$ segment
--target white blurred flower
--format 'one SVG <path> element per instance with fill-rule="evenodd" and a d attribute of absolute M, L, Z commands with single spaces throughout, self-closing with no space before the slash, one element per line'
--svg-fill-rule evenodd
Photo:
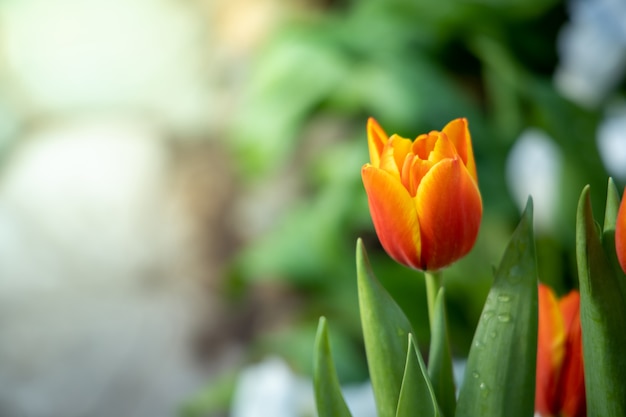
<path fill-rule="evenodd" d="M 240 374 L 234 396 L 231 412 L 231 417 L 262 417 L 266 416 L 281 417 L 291 417 L 310 416 L 314 415 L 314 406 L 313 389 L 311 381 L 302 378 L 295 375 L 284 361 L 277 357 L 271 357 L 260 363 L 244 369 Z"/>
<path fill-rule="evenodd" d="M 262 362 L 244 369 L 240 374 L 235 391 L 231 412 L 231 417 L 307 417 L 316 415 L 312 380 L 295 375 L 283 360 L 277 357 L 270 357 Z M 345 400 L 353 416 L 363 417 L 376 417 L 376 407 L 370 381 L 364 383 L 342 387 Z"/>
<path fill-rule="evenodd" d="M 558 42 L 558 49 L 560 61 L 554 76 L 555 85 L 563 95 L 583 106 L 595 107 L 611 92 L 623 77 L 626 69 L 626 2 L 619 0 L 570 0 L 571 22 L 562 29 Z"/>
<path fill-rule="evenodd" d="M 609 174 L 610 175 L 622 180 L 626 180 L 626 104 L 622 104 L 614 106 L 609 109 L 605 118 L 599 126 L 597 134 L 597 143 L 600 155 Z"/>
<path fill-rule="evenodd" d="M 536 129 L 527 129 L 520 136 L 513 147 L 507 159 L 506 170 L 507 181 L 513 197 L 520 209 L 524 208 L 529 195 L 533 196 L 535 228 L 541 229 L 548 229 L 553 222 L 557 207 L 557 199 L 561 175 L 562 157 L 560 150 L 549 136 L 543 131 Z"/>

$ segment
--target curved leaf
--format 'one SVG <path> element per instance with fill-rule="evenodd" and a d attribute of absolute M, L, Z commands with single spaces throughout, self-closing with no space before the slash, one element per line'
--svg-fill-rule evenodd
<path fill-rule="evenodd" d="M 425 417 L 439 417 L 441 416 L 433 388 L 428 377 L 427 370 L 420 353 L 418 351 L 412 334 L 409 334 L 409 338 L 407 355 L 404 375 L 397 408 L 396 417 L 412 417 L 416 416 Z"/>
<path fill-rule="evenodd" d="M 435 301 L 433 321 L 431 331 L 431 341 L 429 355 L 428 370 L 431 382 L 443 415 L 450 417 L 454 416 L 456 405 L 455 387 L 452 366 L 452 361 L 448 336 L 445 306 L 445 291 L 443 287 L 439 291 Z"/>
<path fill-rule="evenodd" d="M 605 251 L 598 228 L 593 217 L 589 192 L 589 185 L 582 192 L 578 205 L 576 240 L 580 293 L 580 306 L 585 374 L 585 382 L 588 416 L 626 416 L 626 356 L 624 352 L 626 345 L 625 325 L 626 321 L 626 295 L 624 290 L 623 275 L 617 271 Z M 610 217 L 610 207 L 607 207 L 607 221 L 605 221 L 605 234 L 615 224 Z M 607 205 L 612 204 L 610 187 Z"/>
<path fill-rule="evenodd" d="M 408 335 L 413 333 L 412 328 L 409 321 L 401 309 L 375 277 L 368 260 L 362 241 L 358 239 L 357 244 L 356 258 L 357 270 L 358 292 L 360 312 L 369 371 L 376 402 L 379 417 L 392 417 L 396 415 L 397 405 L 404 373 L 404 367 L 408 345 Z"/>
<path fill-rule="evenodd" d="M 342 394 L 331 353 L 327 329 L 326 319 L 322 316 L 319 321 L 318 329 L 315 342 L 314 369 L 314 388 L 318 417 L 351 417 L 351 414 L 346 404 Z"/>
<path fill-rule="evenodd" d="M 502 417 L 533 417 L 534 405 L 537 338 L 537 323 L 538 307 L 536 259 L 532 225 L 532 201 L 529 197 L 526 209 L 518 226 L 515 231 L 496 272 L 494 282 L 487 299 L 475 333 L 457 406 L 456 417 Z"/>

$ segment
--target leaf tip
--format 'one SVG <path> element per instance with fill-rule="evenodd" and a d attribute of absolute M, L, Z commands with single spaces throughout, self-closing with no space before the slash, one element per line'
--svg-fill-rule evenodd
<path fill-rule="evenodd" d="M 534 210 L 533 200 L 531 195 L 529 195 L 527 199 L 526 205 L 525 207 L 523 216 L 528 218 L 531 219 L 533 215 L 533 208 Z"/>

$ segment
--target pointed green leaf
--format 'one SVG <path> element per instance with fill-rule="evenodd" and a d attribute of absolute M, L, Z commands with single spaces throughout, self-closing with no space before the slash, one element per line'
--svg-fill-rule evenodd
<path fill-rule="evenodd" d="M 409 321 L 401 309 L 375 277 L 368 260 L 362 241 L 358 239 L 356 256 L 359 306 L 369 371 L 376 402 L 379 417 L 395 417 L 404 371 L 404 366 L 408 343 L 408 334 L 413 332 Z"/>
<path fill-rule="evenodd" d="M 580 309 L 583 340 L 583 348 L 588 416 L 626 416 L 626 356 L 624 352 L 626 345 L 626 295 L 623 290 L 623 285 L 619 281 L 623 279 L 613 266 L 603 247 L 599 231 L 593 217 L 589 192 L 589 185 L 583 191 L 579 201 L 577 218 L 576 243 L 581 302 Z"/>
<path fill-rule="evenodd" d="M 618 213 L 620 200 L 619 193 L 615 184 L 612 178 L 609 178 L 608 182 L 604 224 L 603 231 L 605 233 L 612 230 L 614 231 Z"/>
<path fill-rule="evenodd" d="M 536 259 L 532 224 L 532 201 L 529 197 L 525 212 L 506 249 L 485 304 L 472 344 L 456 411 L 456 417 L 532 417 L 534 410 L 535 378 L 537 342 L 537 323 L 538 307 Z"/>
<path fill-rule="evenodd" d="M 626 294 L 626 278 L 618 262 L 615 244 L 615 233 L 618 210 L 619 210 L 620 200 L 619 193 L 612 178 L 609 178 L 608 184 L 604 223 L 602 235 L 602 243 L 606 254 L 614 270 L 618 276 L 618 282 L 620 285 L 622 294 Z"/>
<path fill-rule="evenodd" d="M 314 367 L 314 388 L 318 417 L 351 417 L 351 414 L 346 404 L 342 394 L 331 353 L 327 329 L 326 319 L 322 316 L 319 321 L 318 329 L 315 342 Z"/>
<path fill-rule="evenodd" d="M 397 408 L 396 417 L 412 417 L 416 416 L 425 417 L 437 417 L 441 416 L 433 388 L 428 377 L 426 367 L 420 353 L 418 351 L 412 334 L 409 334 L 409 339 L 405 369 Z"/>
<path fill-rule="evenodd" d="M 428 370 L 431 382 L 443 415 L 449 417 L 454 416 L 456 405 L 455 387 L 452 366 L 452 360 L 448 338 L 444 288 L 441 288 L 436 298 L 434 309 L 434 314 L 431 332 L 431 340 L 429 357 Z"/>

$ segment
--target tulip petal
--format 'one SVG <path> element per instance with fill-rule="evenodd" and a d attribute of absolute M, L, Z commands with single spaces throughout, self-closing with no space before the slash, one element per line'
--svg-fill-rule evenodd
<path fill-rule="evenodd" d="M 622 269 L 626 274 L 626 189 L 625 189 L 619 209 L 617 217 L 615 233 L 615 244 L 618 260 Z"/>
<path fill-rule="evenodd" d="M 407 190 L 387 171 L 373 167 L 372 165 L 367 164 L 362 167 L 362 178 L 368 198 L 371 215 L 378 237 L 385 251 L 396 261 L 413 268 L 420 268 L 421 264 L 420 259 L 421 244 L 418 217 L 413 201 Z"/>
<path fill-rule="evenodd" d="M 370 117 L 368 120 L 367 125 L 368 145 L 370 156 L 370 160 L 372 165 L 376 167 L 380 167 L 380 156 L 386 143 L 388 142 L 388 137 L 386 133 L 378 123 L 375 119 Z"/>
<path fill-rule="evenodd" d="M 442 132 L 445 133 L 455 146 L 458 153 L 470 173 L 476 182 L 478 182 L 476 167 L 474 157 L 470 133 L 469 131 L 467 118 L 459 118 L 450 122 L 443 128 Z"/>
<path fill-rule="evenodd" d="M 437 270 L 459 259 L 470 251 L 476 239 L 482 215 L 482 200 L 476 183 L 458 157 L 453 159 L 445 159 L 437 163 L 423 178 L 414 198 L 420 224 L 422 250 L 421 254 L 422 264 L 420 269 L 427 270 Z"/>
<path fill-rule="evenodd" d="M 412 147 L 412 152 L 419 156 L 422 160 L 428 160 L 432 162 L 436 162 L 446 158 L 453 158 L 458 154 L 454 144 L 447 136 L 447 135 L 441 132 L 434 131 L 426 135 L 422 135 L 416 139 Z"/>
<path fill-rule="evenodd" d="M 394 134 L 390 137 L 388 142 L 384 147 L 381 155 L 379 168 L 391 173 L 398 181 L 401 179 L 401 174 L 406 158 L 409 153 L 412 144 L 411 140 L 399 136 Z"/>
<path fill-rule="evenodd" d="M 428 160 L 423 160 L 417 157 L 413 157 L 410 162 L 410 164 L 406 163 L 405 166 L 407 170 L 403 172 L 403 183 L 408 190 L 410 195 L 414 197 L 423 177 L 427 174 L 434 164 L 434 163 Z"/>
<path fill-rule="evenodd" d="M 559 388 L 558 409 L 563 417 L 584 417 L 586 414 L 586 401 L 584 381 L 584 367 L 582 349 L 582 334 L 580 318 L 580 297 L 578 291 L 573 291 L 559 301 L 559 306 L 563 319 L 566 337 L 564 344 L 564 350 L 565 354 L 562 365 L 562 371 L 557 385 Z"/>
<path fill-rule="evenodd" d="M 422 135 L 413 143 L 412 150 L 417 155 L 409 154 L 413 157 L 405 159 L 405 165 L 402 172 L 402 181 L 405 187 L 408 189 L 411 196 L 415 196 L 418 188 L 423 178 L 436 163 L 447 158 L 453 159 L 457 155 L 455 147 L 445 134 L 438 132 L 432 132 L 427 135 Z"/>
<path fill-rule="evenodd" d="M 420 159 L 424 160 L 428 160 L 430 155 L 431 151 L 435 148 L 437 140 L 439 139 L 438 132 L 433 131 L 428 134 L 423 134 L 418 136 L 413 143 L 412 152 L 417 155 Z"/>
<path fill-rule="evenodd" d="M 565 353 L 565 328 L 559 305 L 553 292 L 547 285 L 540 284 L 538 290 L 538 326 L 536 378 L 535 409 L 543 416 L 558 414 L 559 409 L 556 397 L 558 385 L 558 376 Z"/>

